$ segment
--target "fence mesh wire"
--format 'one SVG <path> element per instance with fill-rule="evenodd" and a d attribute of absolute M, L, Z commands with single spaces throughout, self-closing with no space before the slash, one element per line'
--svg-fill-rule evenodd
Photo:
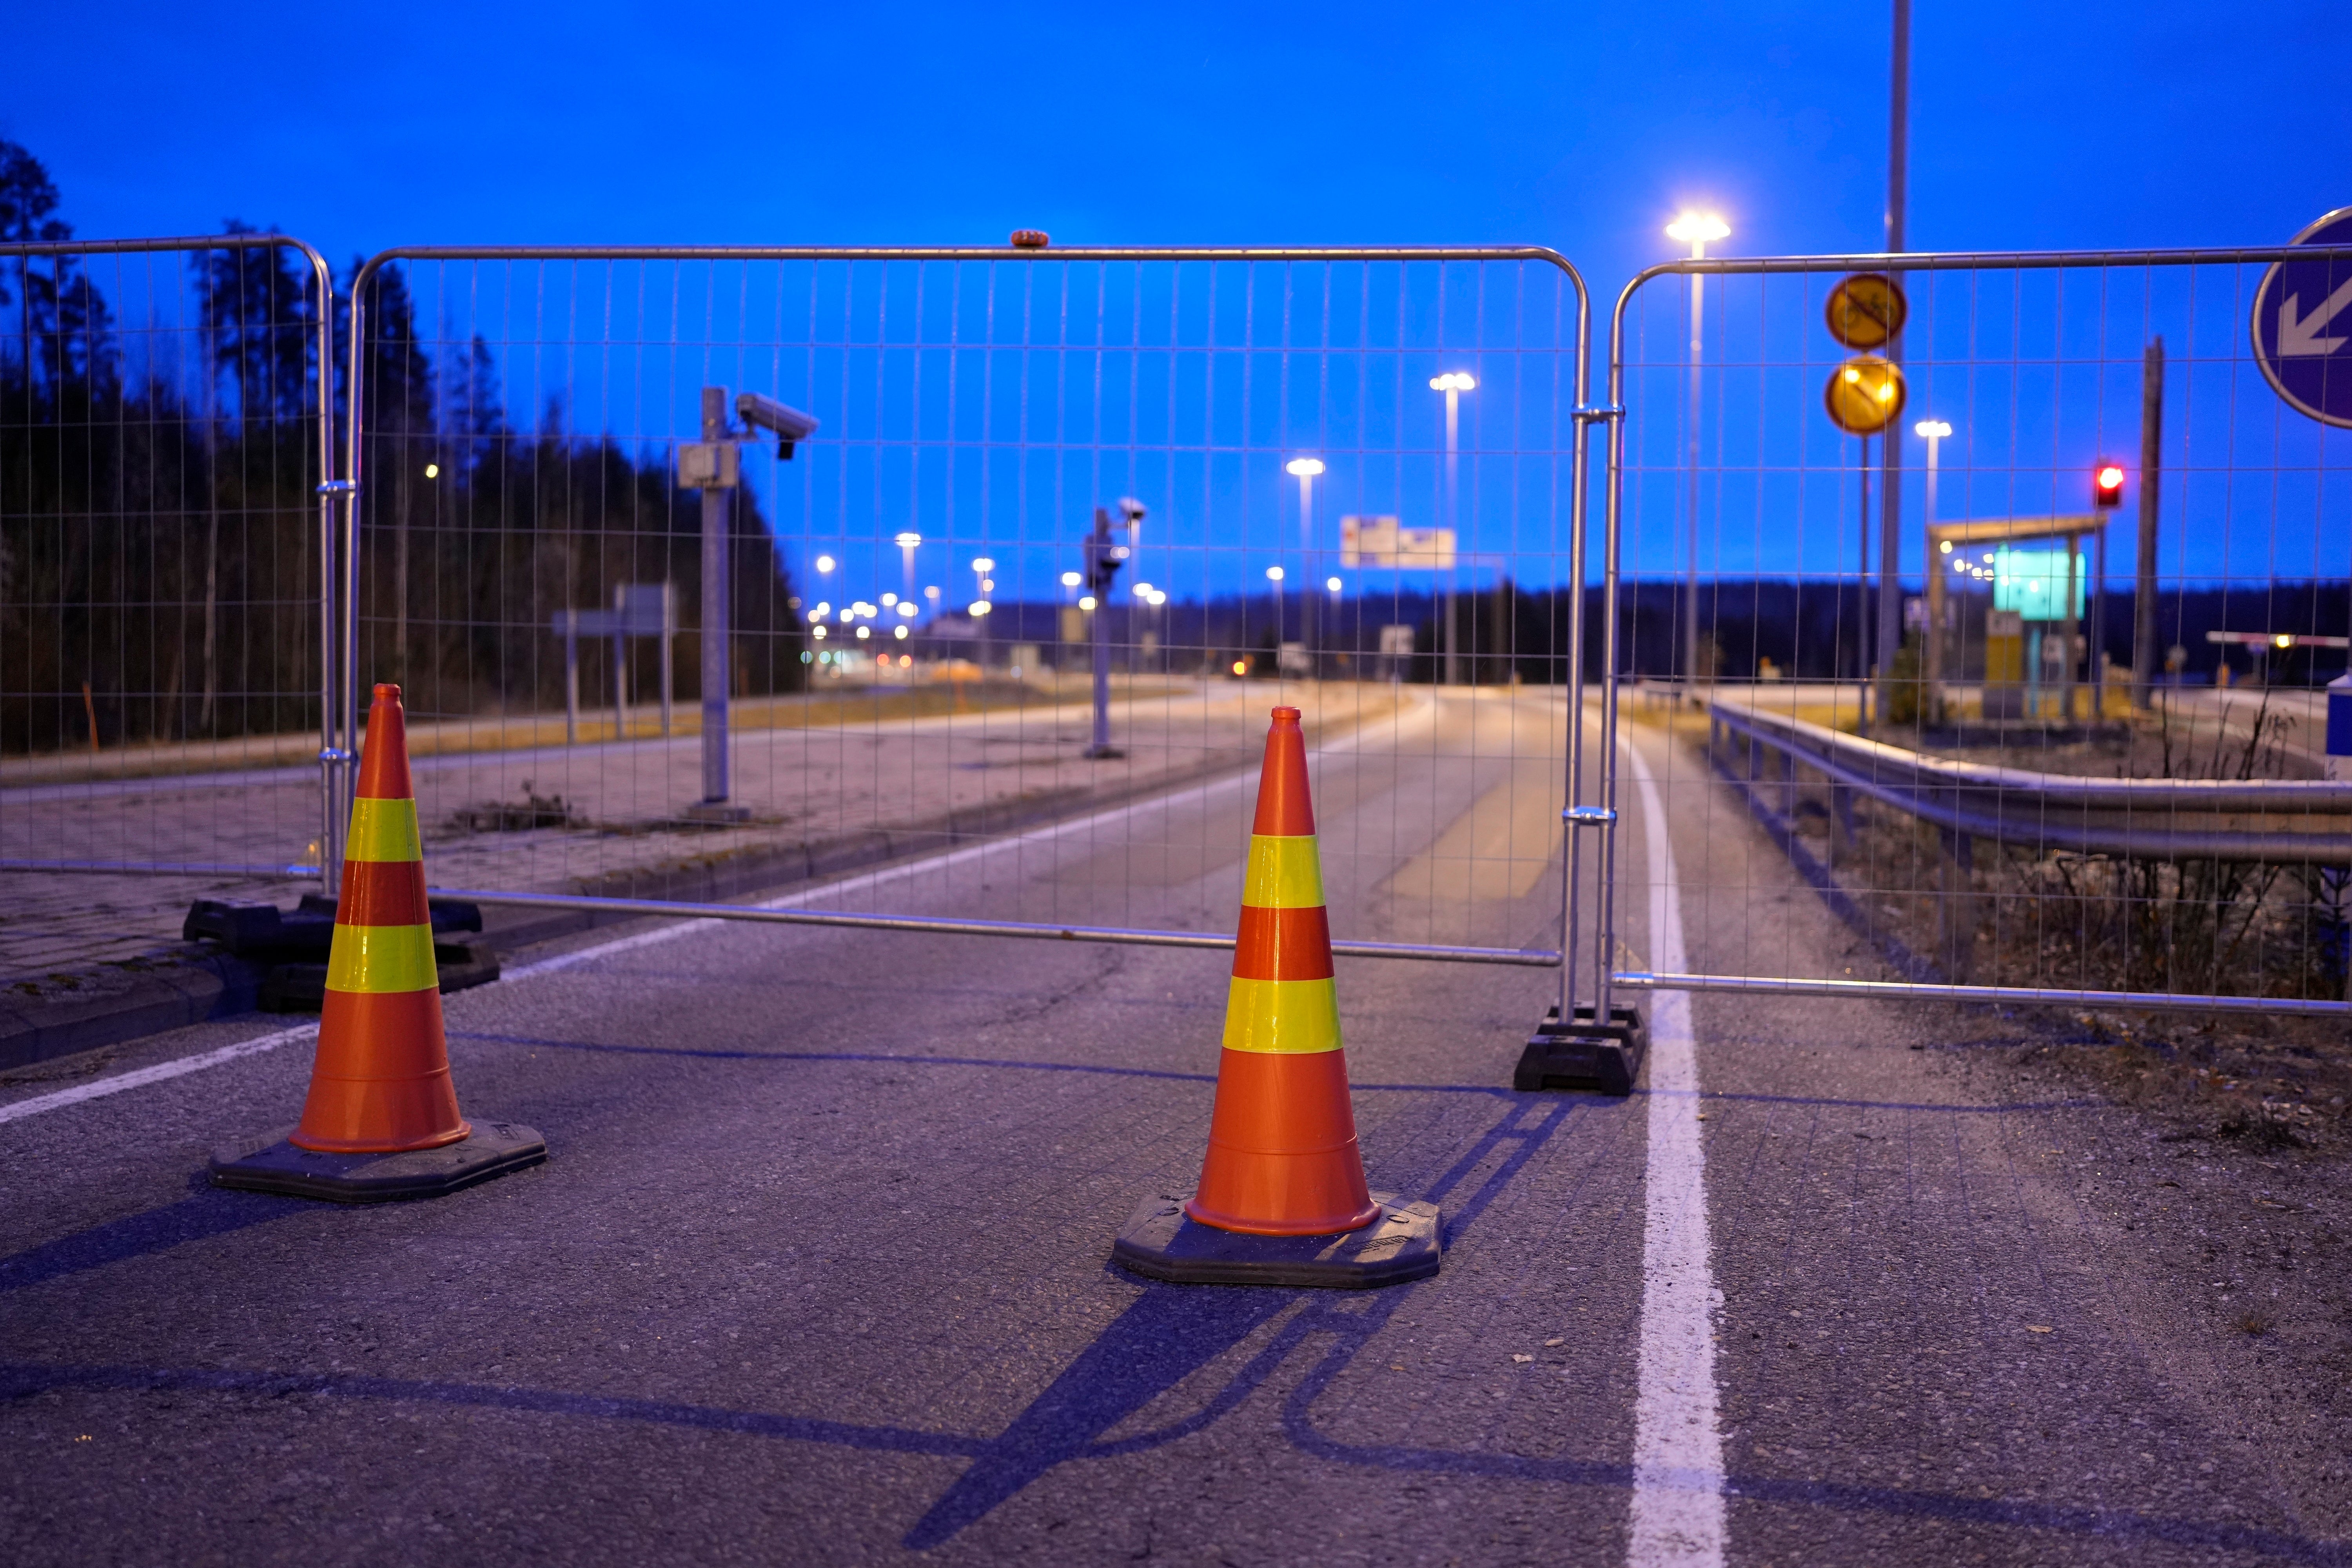
<path fill-rule="evenodd" d="M 232 236 L 215 240 L 0 247 L 0 850 L 12 894 L 0 953 L 8 978 L 152 947 L 168 911 L 194 894 L 247 888 L 243 875 L 306 875 L 321 839 L 322 576 L 328 566 L 317 487 L 326 474 L 330 374 L 327 279 L 314 252 L 275 237 Z"/>
<path fill-rule="evenodd" d="M 2289 405 L 2258 362 L 2255 340 L 2279 363 L 2271 257 L 1906 261 L 1906 321 L 1887 344 L 1842 343 L 1832 331 L 1841 284 L 1870 263 L 1738 263 L 1648 277 L 1623 310 L 1623 668 L 1650 687 L 1628 711 L 1685 742 L 1658 754 L 1671 809 L 1710 818 L 1706 863 L 1684 868 L 1684 900 L 1738 906 L 1738 952 L 1716 952 L 1708 967 L 1724 974 L 1832 981 L 1770 914 L 1789 859 L 1830 897 L 1859 941 L 1848 973 L 1892 981 L 2315 1000 L 2346 996 L 2346 800 L 2327 785 L 2324 683 L 2345 673 L 2352 552 L 2345 509 L 2352 437 Z M 1841 428 L 1831 405 L 1885 383 L 1885 369 L 1895 361 L 1895 411 L 1876 437 Z M 2083 792 L 2099 780 L 2147 782 L 2094 799 Z M 2352 258 L 2299 264 L 2352 275 Z"/>
<path fill-rule="evenodd" d="M 1329 789 L 1348 796 L 1324 837 L 1327 876 L 1363 888 L 1337 936 L 1526 954 L 1557 949 L 1574 424 L 1581 304 L 1571 273 L 1538 259 L 813 257 L 408 252 L 380 258 L 363 285 L 356 679 L 403 685 L 436 884 L 474 889 L 695 899 L 927 850 L 1020 840 L 1002 857 L 950 862 L 929 879 L 857 883 L 829 902 L 913 915 L 954 907 L 1009 921 L 1230 931 L 1234 910 L 1176 899 L 1246 848 L 1248 773 L 1274 704 L 1301 706 Z M 703 492 L 680 479 L 703 431 L 705 389 L 770 397 L 821 422 L 786 458 L 772 434 L 742 433 L 740 486 L 724 491 L 730 791 L 724 804 L 703 798 Z M 1108 816 L 1047 843 L 1020 837 L 1041 822 L 1188 789 L 1198 809 Z M 1107 646 L 1109 753 L 1097 744 L 1092 707 L 1096 638 Z M 1097 515 L 1117 571 L 1106 588 L 1087 576 Z"/>

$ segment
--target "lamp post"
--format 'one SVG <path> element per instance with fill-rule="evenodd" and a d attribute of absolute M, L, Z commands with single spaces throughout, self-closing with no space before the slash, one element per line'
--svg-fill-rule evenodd
<path fill-rule="evenodd" d="M 1275 639 L 1276 647 L 1275 671 L 1277 680 L 1282 678 L 1281 647 L 1283 639 L 1283 603 L 1282 585 L 1286 575 L 1285 569 L 1278 564 L 1266 567 L 1265 574 L 1273 595 Z"/>
<path fill-rule="evenodd" d="M 1429 385 L 1445 395 L 1445 527 L 1454 534 L 1457 553 L 1459 547 L 1458 501 L 1458 416 L 1460 393 L 1476 388 L 1477 382 L 1469 373 L 1446 373 L 1431 379 Z M 1444 593 L 1441 638 L 1443 652 L 1442 685 L 1456 684 L 1458 679 L 1454 595 L 1451 577 Z"/>
<path fill-rule="evenodd" d="M 1314 554 L 1314 538 L 1312 525 L 1312 489 L 1315 479 L 1325 471 L 1326 466 L 1319 458 L 1301 457 L 1286 463 L 1286 471 L 1297 479 L 1299 489 L 1300 522 L 1302 549 L 1307 571 L 1311 574 Z M 1314 605 L 1311 594 L 1302 596 L 1302 640 L 1310 659 L 1317 659 Z M 1277 617 L 1277 662 L 1279 658 L 1279 621 Z"/>
<path fill-rule="evenodd" d="M 1686 589 L 1684 611 L 1683 663 L 1684 679 L 1695 687 L 1701 677 L 1698 656 L 1700 476 L 1702 393 L 1700 373 L 1703 351 L 1704 278 L 1695 273 L 1688 275 L 1689 335 L 1686 374 L 1688 403 L 1688 450 L 1686 545 Z M 1730 229 L 1717 215 L 1685 213 L 1666 227 L 1667 237 L 1691 246 L 1691 260 L 1704 260 L 1707 243 L 1729 237 Z"/>
<path fill-rule="evenodd" d="M 988 616 L 992 607 L 992 581 L 990 575 L 996 567 L 992 557 L 976 557 L 970 563 L 975 578 L 976 595 L 970 612 L 976 626 L 978 661 L 983 670 L 987 668 L 991 653 Z"/>
<path fill-rule="evenodd" d="M 1926 721 L 1937 721 L 1940 716 L 1940 686 L 1946 585 L 1941 562 L 1934 547 L 1934 531 L 1937 521 L 1939 443 L 1954 432 L 1948 422 L 1929 419 L 1915 423 L 1915 433 L 1927 441 L 1928 450 L 1926 476 L 1926 530 L 1929 546 L 1926 560 L 1927 623 L 1923 634 L 1922 679 L 1924 688 L 1921 717 Z M 1948 540 L 1943 543 L 1943 552 L 1948 553 L 1952 548 Z"/>

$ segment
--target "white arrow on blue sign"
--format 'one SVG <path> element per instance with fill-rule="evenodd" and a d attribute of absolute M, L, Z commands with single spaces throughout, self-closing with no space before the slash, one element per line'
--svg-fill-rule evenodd
<path fill-rule="evenodd" d="M 2251 325 L 2254 354 L 2266 378 L 2284 401 L 2306 416 L 2332 426 L 2352 427 L 2352 207 L 2327 214 L 2296 236 L 2292 244 L 2319 247 L 2347 247 L 2335 254 L 2274 263 L 2256 292 Z"/>

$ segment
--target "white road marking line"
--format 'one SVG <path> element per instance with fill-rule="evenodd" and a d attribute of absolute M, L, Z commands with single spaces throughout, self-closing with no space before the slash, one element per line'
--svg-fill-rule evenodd
<path fill-rule="evenodd" d="M 1659 992 L 1652 997 L 1648 1071 L 1646 1197 L 1630 1562 L 1633 1567 L 1717 1568 L 1724 1562 L 1727 1527 L 1713 1336 L 1721 1299 L 1712 1279 L 1695 1047 L 1687 993 Z M 1650 960 L 1657 970 L 1685 962 L 1684 931 L 1667 819 L 1652 770 L 1630 740 L 1622 742 L 1640 792 L 1650 881 Z"/>
<path fill-rule="evenodd" d="M 761 903 L 760 908 L 779 909 L 869 889 L 926 871 L 942 870 L 983 856 L 1094 829 L 1145 810 L 1165 808 L 1225 793 L 1256 778 L 1244 770 L 1202 785 L 1188 785 L 1072 821 L 1052 824 L 1013 838 L 967 847 Z M 167 1080 L 315 1037 L 319 1025 L 311 1023 L 0 1106 L 1 1124 Z M 683 921 L 561 954 L 507 972 L 499 984 L 509 984 L 735 922 L 705 919 Z M 1437 702 L 1425 698 L 1389 725 L 1389 739 L 1398 740 L 1433 722 Z M 1355 750 L 1381 721 L 1374 720 L 1318 751 L 1324 755 Z"/>
<path fill-rule="evenodd" d="M 0 1106 L 0 1124 L 165 1080 L 275 1049 L 283 1045 L 315 1037 L 319 1025 L 311 1023 L 38 1096 Z"/>

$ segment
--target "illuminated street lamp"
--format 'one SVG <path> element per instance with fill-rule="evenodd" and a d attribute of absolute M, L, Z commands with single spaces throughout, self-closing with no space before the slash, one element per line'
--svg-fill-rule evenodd
<path fill-rule="evenodd" d="M 1315 478 L 1325 472 L 1326 465 L 1318 458 L 1302 456 L 1285 464 L 1286 472 L 1298 479 L 1302 550 L 1307 560 L 1312 563 L 1315 545 L 1312 521 L 1312 489 Z M 1302 596 L 1302 641 L 1312 658 L 1317 640 L 1313 623 L 1314 610 L 1311 596 Z M 1280 639 L 1280 624 L 1277 618 L 1277 643 Z"/>
<path fill-rule="evenodd" d="M 1684 679 L 1695 683 L 1699 679 L 1697 624 L 1699 605 L 1698 564 L 1701 388 L 1700 379 L 1703 337 L 1703 279 L 1695 272 L 1688 276 L 1689 336 L 1686 374 L 1688 401 L 1688 458 L 1686 549 L 1686 602 L 1684 608 Z M 1718 215 L 1685 212 L 1664 229 L 1668 237 L 1689 245 L 1691 260 L 1705 260 L 1706 244 L 1729 237 L 1730 228 Z"/>
<path fill-rule="evenodd" d="M 1445 526 L 1459 539 L 1458 505 L 1458 415 L 1460 393 L 1476 389 L 1475 377 L 1465 372 L 1453 372 L 1431 378 L 1430 388 L 1445 394 Z M 1451 685 L 1457 681 L 1454 628 L 1455 615 L 1454 589 L 1450 579 L 1444 595 L 1441 637 L 1443 658 L 1441 684 Z"/>
<path fill-rule="evenodd" d="M 978 662 L 984 670 L 988 667 L 990 653 L 990 637 L 988 623 L 985 618 L 991 608 L 990 595 L 994 585 L 990 576 L 996 565 L 992 558 L 983 556 L 971 559 L 971 568 L 975 577 L 976 597 L 969 610 L 977 628 Z"/>
<path fill-rule="evenodd" d="M 1953 427 L 1947 422 L 1930 419 L 1918 421 L 1915 426 L 1915 433 L 1927 441 L 1928 450 L 1927 471 L 1927 516 L 1929 525 L 1933 524 L 1937 515 L 1937 496 L 1940 440 L 1952 435 Z"/>

